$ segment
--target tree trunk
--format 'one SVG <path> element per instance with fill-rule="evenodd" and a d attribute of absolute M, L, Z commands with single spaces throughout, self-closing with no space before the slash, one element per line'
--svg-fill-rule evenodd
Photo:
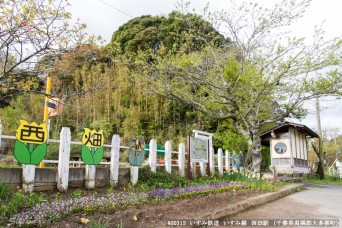
<path fill-rule="evenodd" d="M 252 160 L 252 169 L 253 173 L 260 173 L 261 162 L 262 158 L 261 151 L 261 141 L 260 137 L 258 133 L 253 133 L 252 138 L 252 146 L 251 150 Z"/>
<path fill-rule="evenodd" d="M 319 149 L 318 154 L 319 160 L 318 164 L 317 173 L 319 177 L 321 180 L 324 179 L 324 167 L 323 146 L 322 139 L 320 136 L 319 141 Z"/>
<path fill-rule="evenodd" d="M 323 151 L 321 138 L 319 138 L 318 145 L 319 143 L 318 149 L 313 143 L 311 144 L 319 160 L 317 166 L 317 170 L 316 174 L 318 175 L 321 180 L 324 179 L 324 164 Z"/>

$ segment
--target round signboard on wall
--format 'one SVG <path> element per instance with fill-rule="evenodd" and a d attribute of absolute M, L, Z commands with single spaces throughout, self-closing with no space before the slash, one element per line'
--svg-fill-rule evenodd
<path fill-rule="evenodd" d="M 274 147 L 274 148 L 276 152 L 276 153 L 280 154 L 284 154 L 287 150 L 287 148 L 286 144 L 282 142 L 278 142 Z"/>

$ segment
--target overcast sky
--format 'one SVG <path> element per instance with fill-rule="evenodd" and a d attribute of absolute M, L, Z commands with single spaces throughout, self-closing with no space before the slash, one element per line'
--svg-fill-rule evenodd
<path fill-rule="evenodd" d="M 74 19 L 80 19 L 80 21 L 87 24 L 89 34 L 100 35 L 108 42 L 110 41 L 113 33 L 122 25 L 131 19 L 143 15 L 166 15 L 175 9 L 176 0 L 70 0 L 71 6 L 70 11 Z M 313 30 L 315 25 L 321 25 L 324 20 L 323 28 L 326 32 L 325 34 L 328 39 L 342 35 L 342 0 L 313 0 L 311 4 L 306 11 L 303 18 L 292 28 L 293 33 L 298 37 L 305 37 L 309 38 Z M 335 101 L 321 101 L 322 110 L 321 115 L 322 128 L 330 127 L 339 127 L 342 134 L 342 100 L 329 99 Z M 204 6 L 209 2 L 210 10 L 216 10 L 227 9 L 229 6 L 229 0 L 193 0 L 190 7 L 196 9 L 196 12 L 200 13 Z M 306 104 L 311 114 L 302 123 L 312 128 L 317 128 L 314 102 Z M 277 0 L 254 0 L 259 4 L 270 8 Z M 252 0 L 246 0 L 247 3 Z"/>

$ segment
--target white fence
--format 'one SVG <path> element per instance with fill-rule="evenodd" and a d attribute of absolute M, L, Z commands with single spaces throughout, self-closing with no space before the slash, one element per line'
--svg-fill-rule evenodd
<path fill-rule="evenodd" d="M 165 143 L 165 150 L 157 150 L 157 141 L 153 139 L 149 142 L 149 154 L 147 164 L 150 168 L 151 172 L 157 172 L 157 166 L 164 166 L 166 172 L 171 173 L 172 171 L 172 166 L 178 166 L 178 173 L 185 178 L 186 164 L 186 150 L 185 144 L 180 143 L 178 147 L 178 151 L 173 151 L 170 140 Z M 60 136 L 60 140 L 48 139 L 48 143 L 59 143 L 59 156 L 58 160 L 43 160 L 44 163 L 53 163 L 58 165 L 57 178 L 57 189 L 62 192 L 66 191 L 68 188 L 69 169 L 72 164 L 84 164 L 83 161 L 70 161 L 70 144 L 82 145 L 82 142 L 71 141 L 71 133 L 69 128 L 63 127 Z M 110 145 L 104 145 L 104 147 L 111 148 L 110 157 L 110 162 L 101 162 L 100 164 L 110 166 L 110 178 L 109 182 L 112 187 L 116 186 L 119 180 L 119 166 L 127 163 L 119 163 L 121 149 L 122 150 L 130 148 L 127 146 L 123 146 L 120 144 L 121 140 L 119 135 L 113 135 L 112 140 Z M 231 162 L 230 153 L 226 150 L 223 156 L 223 149 L 218 149 L 217 154 L 217 167 L 214 158 L 214 149 L 210 147 L 209 156 L 210 173 L 214 175 L 216 166 L 219 175 L 223 175 L 225 169 L 228 173 L 230 170 Z M 29 192 L 33 191 L 34 185 L 35 165 L 23 165 L 23 188 L 25 192 Z M 85 165 L 85 187 L 92 190 L 95 186 L 96 165 Z M 138 180 L 138 175 L 139 167 L 131 166 L 130 169 L 130 180 L 132 184 L 136 184 Z M 1 139 L 16 139 L 15 136 L 2 135 L 2 126 L 0 122 L 0 148 L 1 146 Z M 164 152 L 164 164 L 157 164 L 157 152 Z M 202 176 L 207 175 L 206 164 L 200 164 L 200 171 Z M 196 168 L 197 164 L 194 162 L 191 166 L 191 172 L 193 176 L 196 176 Z M 176 164 L 172 164 L 172 154 L 177 154 Z"/>
<path fill-rule="evenodd" d="M 335 160 L 331 166 L 329 167 L 328 171 L 330 176 L 334 176 L 337 175 L 341 180 L 342 176 L 342 161 L 340 161 L 336 159 Z"/>

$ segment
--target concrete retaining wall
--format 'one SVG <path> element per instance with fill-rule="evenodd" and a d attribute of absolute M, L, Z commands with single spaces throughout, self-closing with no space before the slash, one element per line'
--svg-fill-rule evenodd
<path fill-rule="evenodd" d="M 57 185 L 57 168 L 36 168 L 35 173 L 35 180 L 34 191 L 42 191 L 55 190 Z M 10 184 L 11 187 L 14 188 L 18 186 L 22 187 L 22 168 L 0 168 L 0 181 Z M 85 168 L 79 167 L 81 168 L 70 168 L 69 173 L 69 186 L 75 188 L 83 188 L 85 179 Z M 96 187 L 102 187 L 109 186 L 109 179 L 110 172 L 109 168 L 105 167 L 96 167 Z M 120 168 L 119 173 L 119 185 L 127 185 L 129 182 L 129 176 L 130 168 Z"/>

